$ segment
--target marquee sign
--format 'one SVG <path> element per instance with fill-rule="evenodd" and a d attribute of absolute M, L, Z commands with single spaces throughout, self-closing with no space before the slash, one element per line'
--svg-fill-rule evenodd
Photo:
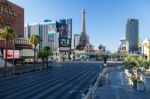
<path fill-rule="evenodd" d="M 0 12 L 2 12 L 16 17 L 17 15 L 17 13 L 12 9 L 8 7 L 0 5 Z"/>
<path fill-rule="evenodd" d="M 7 2 L 7 0 L 0 0 L 0 3 L 2 3 L 6 4 Z"/>
<path fill-rule="evenodd" d="M 11 59 L 15 58 L 16 59 L 20 58 L 20 51 L 18 50 L 14 50 L 14 52 L 13 54 L 13 50 L 7 50 L 7 59 Z M 3 58 L 5 59 L 6 58 L 5 54 L 6 56 L 6 50 L 4 50 Z M 14 55 L 14 56 L 13 57 L 13 55 Z"/>
<path fill-rule="evenodd" d="M 16 12 L 12 7 L 7 0 L 0 0 L 0 23 L 5 24 L 13 24 L 15 20 L 15 17 L 17 17 L 17 13 Z"/>

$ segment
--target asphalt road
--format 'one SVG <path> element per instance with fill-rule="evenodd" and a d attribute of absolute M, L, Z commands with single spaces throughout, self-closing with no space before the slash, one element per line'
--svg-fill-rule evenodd
<path fill-rule="evenodd" d="M 16 77 L 5 79 L 1 79 L 0 82 L 0 99 L 80 99 L 83 92 L 87 92 L 90 84 L 94 84 L 97 74 L 101 71 L 100 69 L 100 65 L 103 66 L 103 63 L 97 62 L 63 62 L 62 64 L 61 62 L 61 67 L 54 67 L 39 71 L 29 73 L 21 75 L 16 76 Z M 114 66 L 121 65 L 121 63 L 111 63 L 106 66 Z"/>

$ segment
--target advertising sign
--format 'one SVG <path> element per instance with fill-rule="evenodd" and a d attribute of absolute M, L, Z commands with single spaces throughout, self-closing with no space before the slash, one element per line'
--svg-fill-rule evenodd
<path fill-rule="evenodd" d="M 59 50 L 64 51 L 69 51 L 71 49 L 68 47 L 60 47 Z"/>
<path fill-rule="evenodd" d="M 58 26 L 59 38 L 67 38 L 68 34 L 67 31 L 67 27 L 66 20 L 60 20 Z"/>
<path fill-rule="evenodd" d="M 7 59 L 13 59 L 13 50 L 7 50 Z M 20 51 L 18 50 L 14 50 L 14 58 L 17 58 L 15 59 L 20 58 Z M 6 50 L 4 50 L 3 58 L 5 59 Z"/>
<path fill-rule="evenodd" d="M 0 23 L 4 24 L 8 23 L 6 24 L 12 24 L 10 25 L 14 24 L 15 20 L 15 17 L 17 17 L 17 11 L 16 13 L 15 8 L 14 10 L 10 4 L 9 4 L 7 0 L 0 0 Z"/>
<path fill-rule="evenodd" d="M 69 39 L 59 39 L 59 46 L 62 47 L 67 47 L 71 46 L 71 40 Z"/>
<path fill-rule="evenodd" d="M 71 47 L 71 43 L 72 33 L 72 19 L 67 19 L 65 20 L 64 18 L 62 21 L 61 19 L 58 23 L 57 21 L 57 26 L 58 30 L 57 28 L 59 35 L 59 47 Z"/>

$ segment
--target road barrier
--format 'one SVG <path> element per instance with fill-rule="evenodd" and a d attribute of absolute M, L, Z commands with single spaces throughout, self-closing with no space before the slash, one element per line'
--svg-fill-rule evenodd
<path fill-rule="evenodd" d="M 96 91 L 96 90 L 98 87 L 98 82 L 97 80 L 93 86 L 91 84 L 88 90 L 87 94 L 83 93 L 82 92 L 82 96 L 81 99 L 93 99 L 95 95 Z"/>
<path fill-rule="evenodd" d="M 102 73 L 103 74 L 105 74 L 105 76 L 108 72 L 116 70 L 123 70 L 124 68 L 124 66 L 116 66 L 112 67 L 107 67 L 103 68 Z"/>

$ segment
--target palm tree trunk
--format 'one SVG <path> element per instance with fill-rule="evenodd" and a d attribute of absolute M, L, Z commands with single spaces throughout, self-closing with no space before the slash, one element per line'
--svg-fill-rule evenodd
<path fill-rule="evenodd" d="M 5 54 L 4 52 L 5 56 L 5 61 L 4 74 L 4 79 L 6 77 L 7 71 L 7 41 L 5 44 Z"/>
<path fill-rule="evenodd" d="M 34 46 L 34 72 L 36 70 L 35 63 L 35 58 L 36 50 L 36 46 Z"/>
<path fill-rule="evenodd" d="M 44 69 L 44 67 L 45 61 L 44 63 L 44 58 L 42 58 L 42 62 L 41 66 L 42 64 L 42 69 Z"/>
<path fill-rule="evenodd" d="M 47 69 L 48 67 L 48 57 L 46 58 L 47 62 Z"/>
<path fill-rule="evenodd" d="M 14 64 L 15 61 L 14 56 L 15 44 L 15 38 L 13 41 L 13 75 L 15 75 L 15 62 Z"/>

